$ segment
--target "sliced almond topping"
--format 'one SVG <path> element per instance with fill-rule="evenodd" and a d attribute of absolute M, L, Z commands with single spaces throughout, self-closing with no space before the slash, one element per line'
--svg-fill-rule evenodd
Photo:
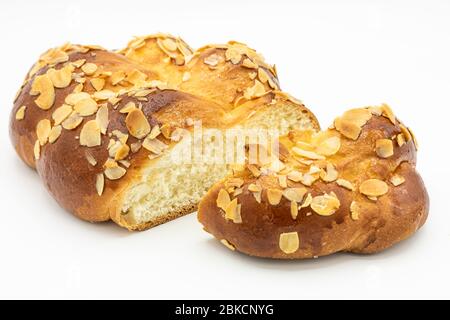
<path fill-rule="evenodd" d="M 211 54 L 211 55 L 207 57 L 204 59 L 204 63 L 208 65 L 213 67 L 217 65 L 221 59 L 221 57 L 219 55 L 215 54 Z"/>
<path fill-rule="evenodd" d="M 225 210 L 225 215 L 226 219 L 232 220 L 235 223 L 242 223 L 241 212 L 240 214 L 241 209 L 241 205 L 239 203 L 238 205 L 238 200 L 239 199 L 235 198 L 228 204 Z"/>
<path fill-rule="evenodd" d="M 247 68 L 256 69 L 258 68 L 258 65 L 248 58 L 245 58 L 242 63 L 242 67 L 243 66 Z"/>
<path fill-rule="evenodd" d="M 154 139 L 158 137 L 161 132 L 160 129 L 159 125 L 155 125 L 151 130 L 150 134 L 148 136 L 149 139 Z"/>
<path fill-rule="evenodd" d="M 393 175 L 390 179 L 390 181 L 394 186 L 398 186 L 404 183 L 405 182 L 405 178 L 404 177 L 397 174 Z"/>
<path fill-rule="evenodd" d="M 78 113 L 74 112 L 69 116 L 69 117 L 62 122 L 63 129 L 70 130 L 74 129 L 80 125 L 83 120 L 83 119 Z"/>
<path fill-rule="evenodd" d="M 107 100 L 115 97 L 116 95 L 113 91 L 105 89 L 98 91 L 96 91 L 93 95 L 96 100 Z"/>
<path fill-rule="evenodd" d="M 34 156 L 35 160 L 39 160 L 40 156 L 40 144 L 39 140 L 36 140 L 34 147 Z"/>
<path fill-rule="evenodd" d="M 251 172 L 254 177 L 258 178 L 261 174 L 261 172 L 255 165 L 249 164 L 248 166 L 247 164 L 247 169 Z"/>
<path fill-rule="evenodd" d="M 107 105 L 102 105 L 98 110 L 96 114 L 96 120 L 102 134 L 106 134 L 109 121 L 108 109 Z"/>
<path fill-rule="evenodd" d="M 161 141 L 157 139 L 151 139 L 147 138 L 143 141 L 142 145 L 144 148 L 148 150 L 157 155 L 160 155 L 163 151 L 167 149 L 168 147 L 166 144 Z"/>
<path fill-rule="evenodd" d="M 72 73 L 74 69 L 75 68 L 71 65 L 69 64 L 64 67 L 58 70 L 56 70 L 53 68 L 49 69 L 47 72 L 48 75 L 53 84 L 54 87 L 59 88 L 65 88 L 69 85 L 72 80 Z"/>
<path fill-rule="evenodd" d="M 334 166 L 330 163 L 327 163 L 326 172 L 322 172 L 320 176 L 323 181 L 327 182 L 331 182 L 335 181 L 338 177 L 338 173 Z"/>
<path fill-rule="evenodd" d="M 392 110 L 387 104 L 383 104 L 381 108 L 382 108 L 382 115 L 388 118 L 392 123 L 392 124 L 396 125 L 396 119 L 395 115 Z"/>
<path fill-rule="evenodd" d="M 130 147 L 126 144 L 120 144 L 120 146 L 116 152 L 114 158 L 117 161 L 122 160 L 128 156 L 130 149 Z"/>
<path fill-rule="evenodd" d="M 228 187 L 236 187 L 240 188 L 244 184 L 244 180 L 241 178 L 229 178 L 225 181 L 225 185 L 228 189 Z"/>
<path fill-rule="evenodd" d="M 48 75 L 44 74 L 45 75 L 40 75 L 35 78 L 32 85 L 29 93 L 33 96 L 38 95 L 40 96 L 34 101 L 38 107 L 44 110 L 48 110 L 53 106 L 55 99 L 55 92 L 53 84 Z"/>
<path fill-rule="evenodd" d="M 268 189 L 267 192 L 267 196 L 268 200 L 271 205 L 278 205 L 280 202 L 283 195 L 283 193 L 281 190 L 277 189 Z"/>
<path fill-rule="evenodd" d="M 54 111 L 52 114 L 52 119 L 54 120 L 54 124 L 57 125 L 61 124 L 72 112 L 73 110 L 71 106 L 66 104 L 63 104 L 63 105 L 54 110 Z"/>
<path fill-rule="evenodd" d="M 51 124 L 50 120 L 46 119 L 43 119 L 39 121 L 36 127 L 36 131 L 37 137 L 39 141 L 41 146 L 43 146 L 46 142 L 47 144 L 49 133 L 50 135 L 51 128 Z"/>
<path fill-rule="evenodd" d="M 126 144 L 128 139 L 129 135 L 124 133 L 119 130 L 113 130 L 112 134 L 119 139 L 119 140 L 122 144 Z"/>
<path fill-rule="evenodd" d="M 314 175 L 307 173 L 305 174 L 304 174 L 300 182 L 304 185 L 307 186 L 311 186 L 314 182 L 318 180 L 319 176 L 320 175 Z"/>
<path fill-rule="evenodd" d="M 307 189 L 302 187 L 298 188 L 286 188 L 283 192 L 283 196 L 290 201 L 302 202 L 302 201 L 304 197 L 307 192 Z"/>
<path fill-rule="evenodd" d="M 115 180 L 119 179 L 125 175 L 126 171 L 127 170 L 119 166 L 115 166 L 117 167 L 106 168 L 104 172 L 107 178 L 111 180 Z"/>
<path fill-rule="evenodd" d="M 252 192 L 260 192 L 262 191 L 262 187 L 260 185 L 254 184 L 253 183 L 248 186 L 248 190 Z"/>
<path fill-rule="evenodd" d="M 242 57 L 242 56 L 239 50 L 235 48 L 231 47 L 226 50 L 225 55 L 226 61 L 230 61 L 234 64 L 238 64 L 241 61 Z"/>
<path fill-rule="evenodd" d="M 121 82 L 121 81 L 125 79 L 126 75 L 124 71 L 116 71 L 118 72 L 114 72 L 110 77 L 111 84 L 114 86 Z"/>
<path fill-rule="evenodd" d="M 84 92 L 75 92 L 77 93 L 72 93 L 66 96 L 65 101 L 65 103 L 73 106 L 78 102 L 85 99 L 89 99 L 90 97 L 90 95 L 88 93 Z"/>
<path fill-rule="evenodd" d="M 93 78 L 89 80 L 92 86 L 96 91 L 100 91 L 104 88 L 105 84 L 105 80 L 100 78 Z"/>
<path fill-rule="evenodd" d="M 350 181 L 343 179 L 337 179 L 336 182 L 339 186 L 343 187 L 351 191 L 353 191 L 355 190 L 354 186 Z"/>
<path fill-rule="evenodd" d="M 140 149 L 142 145 L 142 143 L 138 141 L 139 142 L 132 143 L 130 146 L 132 153 L 135 153 L 140 150 Z"/>
<path fill-rule="evenodd" d="M 96 64 L 92 63 L 85 63 L 81 68 L 81 69 L 86 75 L 90 75 L 94 74 L 97 70 L 98 68 Z"/>
<path fill-rule="evenodd" d="M 336 136 L 327 139 L 320 143 L 316 150 L 317 153 L 324 156 L 330 156 L 336 154 L 339 150 L 341 145 L 340 138 Z"/>
<path fill-rule="evenodd" d="M 352 220 L 358 220 L 360 215 L 361 209 L 359 205 L 354 201 L 353 201 L 350 206 L 350 208 L 351 216 Z"/>
<path fill-rule="evenodd" d="M 369 109 L 363 108 L 358 108 L 356 109 L 352 109 L 347 111 L 342 115 L 342 119 L 344 119 L 349 122 L 353 123 L 359 127 L 363 126 L 371 119 L 372 115 L 371 111 Z"/>
<path fill-rule="evenodd" d="M 325 158 L 325 157 L 314 152 L 301 149 L 297 147 L 293 147 L 292 150 L 295 155 L 306 158 L 314 160 L 324 160 Z"/>
<path fill-rule="evenodd" d="M 93 166 L 96 166 L 97 165 L 97 161 L 96 160 L 89 151 L 86 151 L 85 155 L 88 162 L 90 164 Z"/>
<path fill-rule="evenodd" d="M 378 197 L 383 195 L 387 193 L 389 188 L 387 184 L 383 181 L 376 179 L 369 179 L 365 181 L 360 185 L 359 189 L 361 193 L 367 196 L 374 197 Z"/>
<path fill-rule="evenodd" d="M 184 72 L 182 79 L 183 83 L 184 82 L 188 81 L 191 77 L 191 73 L 186 71 L 187 72 Z"/>
<path fill-rule="evenodd" d="M 59 137 L 62 131 L 62 129 L 61 125 L 55 125 L 51 130 L 48 137 L 49 143 L 54 143 Z"/>
<path fill-rule="evenodd" d="M 404 145 L 405 143 L 405 138 L 403 134 L 398 134 L 397 137 L 397 142 L 399 146 L 400 147 Z"/>
<path fill-rule="evenodd" d="M 285 175 L 278 175 L 278 182 L 281 188 L 287 188 L 287 176 Z"/>
<path fill-rule="evenodd" d="M 225 211 L 231 201 L 229 193 L 224 189 L 221 189 L 218 194 L 218 196 L 216 202 L 217 206 Z"/>
<path fill-rule="evenodd" d="M 171 132 L 172 130 L 170 125 L 168 124 L 163 124 L 160 128 L 160 130 L 163 135 L 166 139 L 170 139 L 171 137 Z"/>
<path fill-rule="evenodd" d="M 136 109 L 136 104 L 133 102 L 131 101 L 127 103 L 123 108 L 118 111 L 121 113 L 128 113 L 135 109 Z"/>
<path fill-rule="evenodd" d="M 100 128 L 95 120 L 91 120 L 87 122 L 86 122 L 81 130 L 80 135 L 80 145 L 90 147 L 98 146 L 101 145 L 101 135 Z"/>
<path fill-rule="evenodd" d="M 127 74 L 126 81 L 127 81 L 134 85 L 138 85 L 141 83 L 145 82 L 146 78 L 147 80 L 147 75 L 136 69 Z"/>
<path fill-rule="evenodd" d="M 376 142 L 376 148 L 375 148 L 377 155 L 381 158 L 388 158 L 394 155 L 394 148 L 392 140 L 388 139 L 378 139 Z"/>
<path fill-rule="evenodd" d="M 139 109 L 132 109 L 128 114 L 125 120 L 126 125 L 131 135 L 139 139 L 141 139 L 148 135 L 150 131 L 150 125 L 146 117 L 143 112 Z"/>
<path fill-rule="evenodd" d="M 86 59 L 80 59 L 78 60 L 77 60 L 73 62 L 72 63 L 73 66 L 77 68 L 80 68 L 86 61 Z"/>
<path fill-rule="evenodd" d="M 292 181 L 297 182 L 301 181 L 302 177 L 303 179 L 303 174 L 300 172 L 295 170 L 288 172 L 287 178 Z"/>
<path fill-rule="evenodd" d="M 246 88 L 244 91 L 244 98 L 248 100 L 250 100 L 254 98 L 258 98 L 265 95 L 267 93 L 264 86 L 259 80 L 255 80 L 254 86 Z"/>
<path fill-rule="evenodd" d="M 341 118 L 337 118 L 334 122 L 334 125 L 337 131 L 338 131 L 343 135 L 348 138 L 353 140 L 357 140 L 359 138 L 361 131 L 361 127 L 354 123 L 347 120 Z"/>
<path fill-rule="evenodd" d="M 291 215 L 294 220 L 296 220 L 298 213 L 298 203 L 295 201 L 291 201 L 291 204 L 290 209 Z"/>
<path fill-rule="evenodd" d="M 23 120 L 25 116 L 26 106 L 21 106 L 17 111 L 15 117 L 16 120 Z"/>
<path fill-rule="evenodd" d="M 99 173 L 101 174 L 97 174 L 96 179 L 96 189 L 99 196 L 101 196 L 104 190 L 104 177 L 103 173 Z"/>
<path fill-rule="evenodd" d="M 225 239 L 223 239 L 219 241 L 221 242 L 221 243 L 229 249 L 233 251 L 235 251 L 235 247 L 229 242 Z"/>
<path fill-rule="evenodd" d="M 303 202 L 301 206 L 301 208 L 305 208 L 311 205 L 313 198 L 311 194 L 312 193 L 308 193 Z"/>
<path fill-rule="evenodd" d="M 329 216 L 333 214 L 338 210 L 340 206 L 340 201 L 335 195 L 331 194 L 332 195 L 324 193 L 326 194 L 323 195 L 314 197 L 312 200 L 311 205 L 311 209 L 318 214 L 322 216 Z"/>
<path fill-rule="evenodd" d="M 259 80 L 263 83 L 267 83 L 268 82 L 270 78 L 266 71 L 262 68 L 259 68 L 258 71 L 258 76 Z"/>
<path fill-rule="evenodd" d="M 177 49 L 177 45 L 175 41 L 169 38 L 165 38 L 167 39 L 162 40 L 161 43 L 164 47 L 165 48 L 170 51 L 176 51 Z"/>
<path fill-rule="evenodd" d="M 82 116 L 89 116 L 97 112 L 98 106 L 96 101 L 90 98 L 86 98 L 88 99 L 83 99 L 77 102 L 74 106 L 74 110 L 79 114 Z"/>
<path fill-rule="evenodd" d="M 289 233 L 284 233 L 280 234 L 279 242 L 279 246 L 281 250 L 282 251 L 286 254 L 292 254 L 296 252 L 299 248 L 299 237 L 297 232 L 291 232 Z"/>

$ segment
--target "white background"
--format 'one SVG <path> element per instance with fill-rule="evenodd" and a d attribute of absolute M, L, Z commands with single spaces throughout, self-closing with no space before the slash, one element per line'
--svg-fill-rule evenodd
<path fill-rule="evenodd" d="M 0 99 L 4 115 L 0 121 L 1 154 L 0 159 L 0 298 L 232 298 L 236 299 L 369 298 L 450 298 L 450 193 L 449 136 L 450 96 L 450 1 L 260 1 L 106 1 L 16 1 L 0 1 L 1 58 Z M 245 42 L 264 54 L 268 61 L 277 65 L 283 89 L 300 98 L 314 111 L 324 127 L 347 108 L 388 102 L 404 122 L 414 130 L 420 142 L 418 166 L 428 188 L 431 200 L 430 218 L 424 228 L 412 238 L 383 253 L 370 256 L 340 254 L 312 261 L 282 262 L 250 258 L 227 250 L 202 230 L 193 214 L 145 232 L 131 233 L 110 223 L 92 224 L 78 220 L 60 208 L 48 194 L 37 175 L 20 161 L 11 147 L 8 134 L 8 117 L 15 93 L 32 63 L 45 49 L 64 43 L 99 44 L 112 49 L 123 47 L 133 35 L 142 35 L 159 31 L 180 35 L 193 47 L 233 40 Z"/>

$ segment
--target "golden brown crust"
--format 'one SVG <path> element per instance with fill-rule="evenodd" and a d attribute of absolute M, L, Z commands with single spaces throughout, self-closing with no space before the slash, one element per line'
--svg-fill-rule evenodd
<path fill-rule="evenodd" d="M 317 156 L 318 147 L 310 149 L 311 154 L 295 149 L 314 145 L 312 135 L 304 132 L 294 132 L 281 140 L 281 160 L 287 167 L 279 172 L 269 172 L 256 177 L 247 170 L 237 173 L 214 186 L 203 199 L 199 205 L 198 218 L 205 230 L 238 251 L 254 256 L 281 259 L 298 259 L 329 255 L 336 252 L 373 253 L 383 250 L 412 235 L 425 223 L 429 208 L 428 196 L 422 180 L 415 169 L 416 146 L 408 130 L 397 120 L 391 117 L 395 123 L 388 119 L 391 113 L 387 106 L 373 108 L 368 120 L 354 120 L 359 111 L 338 119 L 335 122 L 351 120 L 352 124 L 359 121 L 362 130 L 355 140 L 347 137 L 334 128 L 320 134 L 322 138 L 340 140 L 340 147 L 328 156 Z M 241 179 L 243 192 L 236 197 L 242 222 L 227 219 L 228 212 L 218 207 L 220 190 L 228 190 L 228 180 Z M 375 150 L 379 139 L 388 139 L 393 142 L 393 155 L 382 159 Z M 283 192 L 288 188 L 298 188 L 302 190 L 300 200 L 293 204 L 286 196 L 276 199 L 277 189 Z M 304 178 L 309 171 L 316 180 L 310 185 L 308 179 L 297 182 L 295 171 L 302 172 Z M 332 164 L 337 174 L 326 175 L 328 164 Z M 280 176 L 287 176 L 287 185 L 280 186 Z M 377 198 L 369 198 L 361 192 L 379 194 Z M 262 191 L 260 204 L 257 197 L 259 185 Z M 328 201 L 320 202 L 325 194 Z M 387 185 L 387 193 L 383 190 Z M 320 159 L 310 161 L 315 157 Z"/>
<path fill-rule="evenodd" d="M 99 47 L 88 47 L 69 44 L 47 51 L 32 68 L 14 102 L 10 123 L 10 136 L 17 153 L 27 165 L 37 169 L 47 188 L 61 206 L 83 219 L 90 221 L 105 221 L 111 219 L 123 226 L 135 230 L 142 230 L 190 212 L 195 209 L 194 205 L 179 209 L 165 216 L 140 225 L 132 225 L 122 216 L 121 207 L 124 190 L 139 178 L 142 168 L 153 164 L 150 155 L 155 156 L 154 152 L 138 146 L 151 134 L 146 130 L 166 125 L 170 128 L 187 128 L 187 119 L 200 119 L 204 127 L 227 128 L 240 122 L 254 112 L 266 108 L 274 101 L 288 101 L 289 97 L 270 89 L 269 82 L 263 85 L 265 92 L 262 96 L 247 94 L 247 99 L 240 99 L 243 106 L 230 103 L 240 97 L 244 91 L 256 82 L 248 76 L 250 70 L 225 59 L 212 68 L 204 61 L 211 55 L 203 50 L 196 54 L 180 39 L 163 34 L 135 39 L 124 49 L 113 53 Z M 220 100 L 220 89 L 216 88 L 213 96 L 209 96 L 212 91 L 201 89 L 205 77 L 209 79 L 209 89 L 220 83 L 223 89 L 227 88 L 226 99 Z M 301 103 L 289 102 L 310 117 L 312 123 L 316 127 L 316 119 Z M 156 140 L 170 148 L 176 143 L 158 133 Z M 83 93 L 83 98 L 73 98 L 73 93 Z M 218 49 L 225 58 L 225 48 Z M 239 45 L 240 50 L 246 51 L 245 46 Z"/>

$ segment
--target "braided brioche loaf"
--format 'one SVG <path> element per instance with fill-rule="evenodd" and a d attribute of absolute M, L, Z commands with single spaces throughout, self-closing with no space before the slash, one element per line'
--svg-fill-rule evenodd
<path fill-rule="evenodd" d="M 280 138 L 279 158 L 280 162 L 276 167 L 264 161 L 245 166 L 211 188 L 199 205 L 198 217 L 205 230 L 213 235 L 229 248 L 254 256 L 282 259 L 297 259 L 323 256 L 342 251 L 358 253 L 373 253 L 385 249 L 415 233 L 426 221 L 429 207 L 428 196 L 421 178 L 415 169 L 417 144 L 411 131 L 398 120 L 387 105 L 350 110 L 336 120 L 330 129 L 318 132 L 314 130 L 294 131 Z"/>
<path fill-rule="evenodd" d="M 15 100 L 10 123 L 10 136 L 17 153 L 27 165 L 36 169 L 49 191 L 62 207 L 87 221 L 105 221 L 112 219 L 118 224 L 131 230 L 143 230 L 195 210 L 198 202 L 210 187 L 229 173 L 230 166 L 226 164 L 176 163 L 177 155 L 183 152 L 183 133 L 192 132 L 194 122 L 201 121 L 202 127 L 223 130 L 237 127 L 250 128 L 278 128 L 283 135 L 292 130 L 315 130 L 319 128 L 315 117 L 299 102 L 280 91 L 275 69 L 269 65 L 253 50 L 240 43 L 208 46 L 194 52 L 183 40 L 168 35 L 158 34 L 134 39 L 125 49 L 114 52 L 95 46 L 65 45 L 45 52 L 29 72 Z"/>

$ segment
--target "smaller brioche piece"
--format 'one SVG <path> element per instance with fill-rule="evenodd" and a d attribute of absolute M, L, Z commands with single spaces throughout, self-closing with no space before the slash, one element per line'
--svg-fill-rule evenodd
<path fill-rule="evenodd" d="M 426 221 L 429 209 L 428 195 L 422 180 L 415 168 L 417 147 L 412 134 L 393 114 L 392 110 L 386 105 L 350 110 L 335 120 L 335 126 L 327 131 L 293 131 L 280 139 L 280 158 L 282 165 L 261 164 L 250 170 L 246 168 L 231 175 L 211 188 L 199 205 L 198 218 L 206 231 L 236 250 L 252 256 L 281 259 L 299 259 L 319 257 L 342 251 L 367 254 L 382 251 L 414 234 Z M 224 210 L 215 203 L 220 189 L 220 197 L 240 205 L 240 220 L 238 224 L 226 218 Z M 237 195 L 227 193 L 225 186 L 229 179 L 243 179 L 242 192 Z M 287 185 L 279 185 L 280 177 L 287 177 Z M 258 177 L 253 174 L 254 169 L 261 173 Z"/>

